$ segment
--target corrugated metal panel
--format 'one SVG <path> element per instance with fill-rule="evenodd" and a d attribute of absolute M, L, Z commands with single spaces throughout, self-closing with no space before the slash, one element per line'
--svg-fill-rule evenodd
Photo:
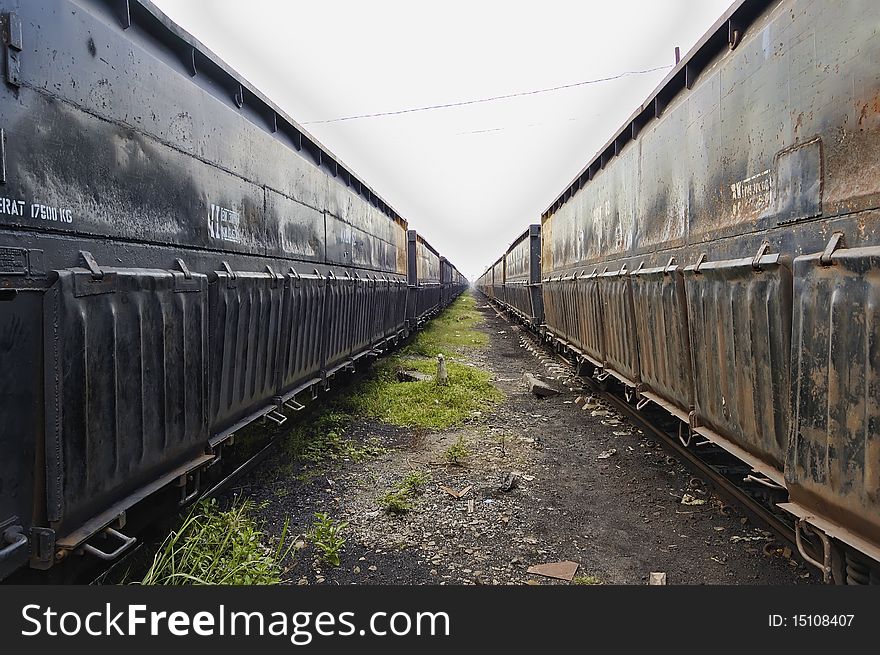
<path fill-rule="evenodd" d="M 880 247 L 839 249 L 830 258 L 829 265 L 822 265 L 819 254 L 798 257 L 794 262 L 795 300 L 793 321 L 792 386 L 793 430 L 787 457 L 786 476 L 792 499 L 875 541 L 880 541 Z"/>
<path fill-rule="evenodd" d="M 325 278 L 319 275 L 300 275 L 292 271 L 286 275 L 285 286 L 283 320 L 283 332 L 280 351 L 281 355 L 278 387 L 281 395 L 287 394 L 306 382 L 319 376 L 322 366 L 322 349 L 324 338 L 324 306 L 326 285 Z"/>
<path fill-rule="evenodd" d="M 632 386 L 636 386 L 640 381 L 639 358 L 632 295 L 629 276 L 624 268 L 619 271 L 607 272 L 598 277 L 598 290 L 602 306 L 602 319 L 603 323 L 606 367 L 613 372 L 623 381 Z"/>
<path fill-rule="evenodd" d="M 778 255 L 765 255 L 756 259 L 748 258 L 705 263 L 685 267 L 684 275 L 688 307 L 689 336 L 692 347 L 696 418 L 699 424 L 719 434 L 781 472 L 788 438 L 789 420 L 788 384 L 791 325 L 791 272 Z"/>
<path fill-rule="evenodd" d="M 664 267 L 636 270 L 630 276 L 633 295 L 634 314 L 639 356 L 640 378 L 645 392 L 655 394 L 678 409 L 680 418 L 687 418 L 693 404 L 691 357 L 687 323 L 687 308 L 682 270 L 677 264 Z"/>
<path fill-rule="evenodd" d="M 355 355 L 369 349 L 375 340 L 376 330 L 375 323 L 373 319 L 374 314 L 377 309 L 376 300 L 376 289 L 374 281 L 356 276 L 351 311 L 352 316 L 351 331 L 349 337 L 350 354 Z"/>
<path fill-rule="evenodd" d="M 284 291 L 283 278 L 273 273 L 234 272 L 217 272 L 209 287 L 210 312 L 209 329 L 210 364 L 210 399 L 209 422 L 212 433 L 219 433 L 251 413 L 260 411 L 274 404 L 272 399 L 277 390 L 277 371 Z"/>
<path fill-rule="evenodd" d="M 389 281 L 387 310 L 383 315 L 385 320 L 384 329 L 384 336 L 391 336 L 404 328 L 406 319 L 407 286 L 405 280 L 399 279 L 394 279 Z"/>
<path fill-rule="evenodd" d="M 48 518 L 58 531 L 70 530 L 151 479 L 199 452 L 207 444 L 206 396 L 208 277 L 194 273 L 189 280 L 180 273 L 162 270 L 110 268 L 98 282 L 87 269 L 73 269 L 58 271 L 58 279 L 45 296 L 46 408 L 46 446 Z"/>
<path fill-rule="evenodd" d="M 352 310 L 354 305 L 356 289 L 354 279 L 349 277 L 331 277 L 327 282 L 324 310 L 324 339 L 323 368 L 328 371 L 337 367 L 350 357 L 351 351 L 351 332 L 354 318 Z"/>
<path fill-rule="evenodd" d="M 579 344 L 584 353 L 597 365 L 604 366 L 606 361 L 605 344 L 604 307 L 599 292 L 600 277 L 596 272 L 587 276 L 579 276 L 572 286 L 575 293 L 570 305 L 577 310 L 576 328 L 579 335 Z"/>
<path fill-rule="evenodd" d="M 43 298 L 41 293 L 23 290 L 17 291 L 4 287 L 0 294 L 0 372 L 0 438 L 0 532 L 11 524 L 22 526 L 25 533 L 30 529 L 33 512 L 35 473 L 34 469 L 36 440 L 42 437 L 43 427 L 42 327 Z M 26 546 L 16 552 L 9 551 L 8 556 L 0 556 L 0 579 L 25 562 L 30 553 Z"/>

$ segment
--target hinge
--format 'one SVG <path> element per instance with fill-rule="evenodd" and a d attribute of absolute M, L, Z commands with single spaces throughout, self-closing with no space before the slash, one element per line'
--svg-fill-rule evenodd
<path fill-rule="evenodd" d="M 180 292 L 201 291 L 200 279 L 195 278 L 183 259 L 177 257 L 176 262 L 179 271 L 171 271 L 174 278 L 174 292 Z"/>
<path fill-rule="evenodd" d="M 17 87 L 21 87 L 21 52 L 23 48 L 21 18 L 14 12 L 9 12 L 5 18 L 6 66 L 6 78 L 8 83 L 13 86 Z"/>
<path fill-rule="evenodd" d="M 88 273 L 78 273 L 74 275 L 74 293 L 75 297 L 79 297 L 109 293 L 114 293 L 116 289 L 117 277 L 115 272 L 103 270 L 98 264 L 90 252 L 86 251 L 80 251 L 80 255 L 88 270 Z"/>
<path fill-rule="evenodd" d="M 227 289 L 236 288 L 236 275 L 227 261 L 222 261 L 221 264 L 224 270 L 227 275 Z"/>

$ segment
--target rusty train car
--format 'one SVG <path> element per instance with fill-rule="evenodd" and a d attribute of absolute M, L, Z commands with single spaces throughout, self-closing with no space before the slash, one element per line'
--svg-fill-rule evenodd
<path fill-rule="evenodd" d="M 542 330 L 548 339 L 593 369 L 597 377 L 616 381 L 636 403 L 654 403 L 682 421 L 685 432 L 713 442 L 752 467 L 754 479 L 788 496 L 781 504 L 801 539 L 810 534 L 824 556 L 812 561 L 828 579 L 853 583 L 880 582 L 880 304 L 880 68 L 880 4 L 867 0 L 739 0 L 727 11 L 554 201 L 541 217 Z M 509 286 L 500 288 L 498 262 L 475 283 L 488 296 L 522 311 Z"/>
<path fill-rule="evenodd" d="M 296 395 L 328 386 L 331 376 L 389 348 L 461 291 L 467 283 L 449 262 L 441 279 L 440 258 L 394 209 L 294 121 L 147 0 L 0 0 L 5 63 L 0 113 L 0 579 L 22 567 L 48 569 L 75 552 L 112 561 L 133 544 L 124 527 L 147 503 L 175 509 L 195 499 L 236 431 L 260 418 L 280 423 L 300 407 Z"/>

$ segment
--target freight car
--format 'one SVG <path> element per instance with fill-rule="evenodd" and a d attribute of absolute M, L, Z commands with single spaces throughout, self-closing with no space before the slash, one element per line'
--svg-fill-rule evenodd
<path fill-rule="evenodd" d="M 468 286 L 468 281 L 447 258 L 441 257 L 440 261 L 441 269 L 441 307 L 444 308 L 451 304 L 453 300 L 466 290 Z"/>
<path fill-rule="evenodd" d="M 413 329 L 421 325 L 439 310 L 441 303 L 441 259 L 439 253 L 420 235 L 414 230 L 408 230 L 407 237 L 408 287 L 409 291 L 406 317 L 408 326 Z"/>
<path fill-rule="evenodd" d="M 45 570 L 75 552 L 112 560 L 134 543 L 123 526 L 146 505 L 175 508 L 195 500 L 235 431 L 260 418 L 281 424 L 299 405 L 296 394 L 328 386 L 332 376 L 364 357 L 377 354 L 407 335 L 407 308 L 415 290 L 408 285 L 407 223 L 378 195 L 284 113 L 146 0 L 0 0 L 5 61 L 0 101 L 0 490 L 0 579 L 22 566 Z M 427 275 L 438 290 L 417 302 L 421 318 L 440 306 L 438 264 Z M 461 279 L 454 279 L 449 294 L 461 291 Z"/>
<path fill-rule="evenodd" d="M 538 329 L 543 323 L 543 300 L 541 288 L 541 254 L 540 225 L 532 225 L 512 243 L 501 259 L 478 280 L 477 288 L 481 290 L 489 283 L 492 287 L 492 297 L 521 320 L 527 326 Z M 497 270 L 502 277 L 499 283 L 494 283 L 494 276 Z M 487 282 L 491 278 L 493 283 Z"/>
<path fill-rule="evenodd" d="M 880 565 L 880 327 L 880 232 L 880 32 L 880 5 L 870 0 L 742 0 L 735 3 L 642 104 L 545 212 L 541 220 L 544 326 L 547 338 L 591 368 L 599 379 L 616 380 L 634 402 L 657 404 L 682 422 L 684 432 L 722 447 L 753 468 L 752 480 L 781 491 L 799 543 L 810 533 L 822 556 L 812 562 L 836 582 L 878 582 Z M 498 263 L 476 283 L 484 293 L 509 304 L 510 286 L 499 295 Z"/>

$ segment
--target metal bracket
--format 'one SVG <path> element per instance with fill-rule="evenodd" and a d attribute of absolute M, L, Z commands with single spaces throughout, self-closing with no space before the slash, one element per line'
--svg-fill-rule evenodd
<path fill-rule="evenodd" d="M 742 28 L 738 21 L 734 21 L 732 18 L 727 21 L 728 29 L 728 46 L 730 50 L 734 50 L 738 45 L 741 39 Z"/>
<path fill-rule="evenodd" d="M 183 259 L 177 257 L 176 262 L 178 267 L 183 274 L 186 280 L 192 280 L 192 274 Z"/>
<path fill-rule="evenodd" d="M 86 251 L 80 251 L 80 254 L 91 274 L 94 280 L 102 280 L 104 277 L 104 273 L 90 252 Z"/>
<path fill-rule="evenodd" d="M 82 545 L 82 552 L 90 554 L 102 560 L 109 561 L 115 559 L 136 542 L 136 537 L 129 537 L 110 527 L 106 527 L 103 532 L 106 535 L 122 541 L 121 545 L 115 550 L 109 553 L 101 550 L 89 544 Z"/>
<path fill-rule="evenodd" d="M 265 414 L 265 418 L 275 423 L 279 426 L 283 425 L 288 419 L 285 415 L 276 409 L 270 411 Z"/>
<path fill-rule="evenodd" d="M 177 481 L 177 486 L 181 487 L 181 496 L 178 504 L 181 508 L 199 496 L 200 490 L 200 471 L 197 470 L 191 473 L 187 473 L 180 476 Z M 193 491 L 187 493 L 190 478 L 193 482 Z"/>
<path fill-rule="evenodd" d="M 625 263 L 624 262 L 618 272 L 618 275 L 622 276 L 623 275 L 627 272 L 627 264 Z"/>
<path fill-rule="evenodd" d="M 6 138 L 5 129 L 0 128 L 0 184 L 6 184 L 7 182 L 6 149 Z"/>
<path fill-rule="evenodd" d="M 820 264 L 823 266 L 831 266 L 833 263 L 832 256 L 835 251 L 843 245 L 844 237 L 844 233 L 839 231 L 833 233 L 820 258 Z"/>
<path fill-rule="evenodd" d="M 224 260 L 221 263 L 222 268 L 227 275 L 227 288 L 235 288 L 237 284 L 236 281 L 236 273 L 232 269 L 228 262 Z"/>
<path fill-rule="evenodd" d="M 116 10 L 123 29 L 128 29 L 131 25 L 131 15 L 130 11 L 129 0 L 116 0 Z"/>
<path fill-rule="evenodd" d="M 177 258 L 176 263 L 182 274 L 182 276 L 173 271 L 172 273 L 174 277 L 175 285 L 175 292 L 196 292 L 201 290 L 201 286 L 199 280 L 194 278 L 192 273 L 186 264 L 182 259 Z"/>
<path fill-rule="evenodd" d="M 6 42 L 6 79 L 8 84 L 17 87 L 21 87 L 21 52 L 23 48 L 21 18 L 14 12 L 9 12 L 6 16 L 5 24 L 6 30 L 5 38 Z"/>
<path fill-rule="evenodd" d="M 187 62 L 190 68 L 189 72 L 192 77 L 196 77 L 198 73 L 196 55 L 198 51 L 194 47 L 190 49 L 189 57 Z"/>
<path fill-rule="evenodd" d="M 284 401 L 283 406 L 295 412 L 298 412 L 305 409 L 305 405 L 300 403 L 293 398 Z"/>
<path fill-rule="evenodd" d="M 673 267 L 676 261 L 676 259 L 673 255 L 669 260 L 663 270 L 663 274 L 668 276 Z"/>
<path fill-rule="evenodd" d="M 301 284 L 301 279 L 299 273 L 291 266 L 289 270 L 289 275 L 293 278 L 294 282 L 294 287 L 299 288 Z"/>
<path fill-rule="evenodd" d="M 686 441 L 682 434 L 684 424 L 685 426 L 684 422 L 679 422 L 678 429 L 678 436 L 679 440 L 685 448 L 689 447 L 694 433 L 690 425 L 687 426 L 688 430 L 688 435 Z"/>
<path fill-rule="evenodd" d="M 88 274 L 75 273 L 74 278 L 74 296 L 80 297 L 116 292 L 116 274 L 113 272 L 104 271 L 97 263 L 89 251 L 80 251 L 80 255 L 88 270 Z"/>
<path fill-rule="evenodd" d="M 752 474 L 747 474 L 743 479 L 744 482 L 752 482 L 773 489 L 785 491 L 785 487 L 774 482 L 765 477 L 761 476 L 757 476 Z"/>
<path fill-rule="evenodd" d="M 762 271 L 760 261 L 764 255 L 768 252 L 770 248 L 770 243 L 767 241 L 763 241 L 759 247 L 753 259 L 752 264 L 752 268 L 756 271 Z"/>
<path fill-rule="evenodd" d="M 39 527 L 33 527 L 31 530 L 31 554 L 30 567 L 39 570 L 45 570 L 50 569 L 55 560 L 56 540 L 55 531 L 49 528 Z"/>
<path fill-rule="evenodd" d="M 694 265 L 693 269 L 695 273 L 699 273 L 700 266 L 705 262 L 707 258 L 706 253 L 701 253 L 697 261 Z"/>
<path fill-rule="evenodd" d="M 271 288 L 277 288 L 280 280 L 278 274 L 277 276 L 271 266 L 267 264 L 265 267 L 267 272 L 270 276 L 272 281 Z"/>
<path fill-rule="evenodd" d="M 830 540 L 823 532 L 808 525 L 805 516 L 798 519 L 795 525 L 795 538 L 797 549 L 806 562 L 818 568 L 823 574 L 823 579 L 825 583 L 829 583 L 831 579 L 831 547 Z M 811 533 L 819 537 L 823 544 L 823 562 L 819 562 L 811 557 L 807 554 L 802 542 L 802 532 Z"/>

